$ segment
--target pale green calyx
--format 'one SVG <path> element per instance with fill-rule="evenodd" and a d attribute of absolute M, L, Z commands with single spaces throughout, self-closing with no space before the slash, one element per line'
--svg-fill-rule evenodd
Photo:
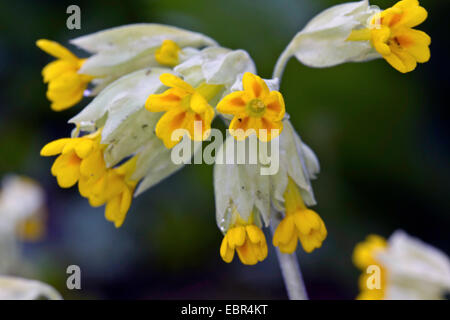
<path fill-rule="evenodd" d="M 231 221 L 233 209 L 236 210 L 244 221 L 248 221 L 253 213 L 256 219 L 255 223 L 260 226 L 259 217 L 261 216 L 266 226 L 268 226 L 270 219 L 270 180 L 268 175 L 261 175 L 261 164 L 238 164 L 235 158 L 227 150 L 234 149 L 234 144 L 238 150 L 239 148 L 238 144 L 245 144 L 246 150 L 246 154 L 248 154 L 248 144 L 243 141 L 236 142 L 233 136 L 229 136 L 219 150 L 216 157 L 216 163 L 214 167 L 214 182 L 217 224 L 223 233 L 227 230 Z M 219 163 L 218 159 L 224 159 L 223 163 Z"/>
<path fill-rule="evenodd" d="M 147 67 L 155 67 L 162 66 L 155 60 L 155 51 L 162 46 L 163 41 L 168 40 L 174 41 L 181 49 L 190 47 L 188 50 L 184 50 L 180 58 L 185 59 L 197 51 L 190 49 L 191 48 L 199 48 L 218 45 L 214 40 L 202 34 L 185 30 L 180 28 L 157 24 L 145 23 L 122 26 L 109 29 L 84 36 L 71 40 L 71 43 L 94 55 L 86 59 L 78 73 L 91 75 L 96 78 L 92 81 L 96 86 L 92 94 L 96 94 L 108 84 L 120 77 L 128 73 Z"/>
<path fill-rule="evenodd" d="M 311 183 L 311 179 L 315 179 L 320 170 L 320 166 L 317 158 L 313 151 L 301 140 L 289 120 L 283 120 L 284 129 L 278 138 L 280 150 L 279 157 L 280 164 L 278 173 L 270 177 L 271 181 L 271 196 L 274 207 L 279 211 L 285 211 L 284 202 L 284 193 L 288 184 L 288 176 L 294 181 L 299 188 L 303 200 L 308 207 L 316 204 L 316 202 Z"/>
<path fill-rule="evenodd" d="M 273 77 L 280 78 L 289 59 L 294 56 L 303 64 L 312 67 L 328 67 L 347 62 L 360 62 L 382 57 L 367 41 L 346 41 L 352 30 L 366 26 L 367 20 L 377 12 L 379 12 L 379 8 L 375 6 L 369 6 L 368 0 L 346 3 L 334 6 L 320 13 L 314 18 L 298 33 L 295 36 L 280 56 L 275 67 Z"/>

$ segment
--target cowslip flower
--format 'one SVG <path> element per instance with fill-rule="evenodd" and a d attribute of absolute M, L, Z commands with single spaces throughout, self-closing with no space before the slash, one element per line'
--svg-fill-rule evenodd
<path fill-rule="evenodd" d="M 49 285 L 40 281 L 10 276 L 0 275 L 0 300 L 35 300 L 39 299 L 44 298 L 51 300 L 63 300 L 59 292 Z"/>
<path fill-rule="evenodd" d="M 376 6 L 370 6 L 368 0 L 357 1 L 336 5 L 320 13 L 309 22 L 292 40 L 278 59 L 274 72 L 274 77 L 280 78 L 289 59 L 294 56 L 303 64 L 313 67 L 329 67 L 348 62 L 363 62 L 383 58 L 396 69 L 402 73 L 409 72 L 415 69 L 417 62 L 422 63 L 426 62 L 430 59 L 429 46 L 431 41 L 428 35 L 412 28 L 423 22 L 427 16 L 426 10 L 420 6 L 418 0 L 402 0 L 389 9 L 382 11 Z"/>
<path fill-rule="evenodd" d="M 274 207 L 279 212 L 284 213 L 284 217 L 276 229 L 273 238 L 273 245 L 279 248 L 282 253 L 293 253 L 296 249 L 299 240 L 305 252 L 312 252 L 315 248 L 320 248 L 327 235 L 327 231 L 324 223 L 320 216 L 314 211 L 306 206 L 314 206 L 316 202 L 311 184 L 311 179 L 315 179 L 320 169 L 319 163 L 315 154 L 307 145 L 302 142 L 289 120 L 284 120 L 284 130 L 279 138 L 280 150 L 280 167 L 278 172 L 270 177 L 271 181 L 271 200 Z"/>
<path fill-rule="evenodd" d="M 291 178 L 289 178 L 288 185 L 284 194 L 285 208 L 285 216 L 276 229 L 273 238 L 273 245 L 279 248 L 281 252 L 291 254 L 296 250 L 298 241 L 300 241 L 305 251 L 309 253 L 315 249 L 320 248 L 327 235 L 327 231 L 324 222 L 316 212 L 307 208 L 300 194 L 299 189 Z"/>
<path fill-rule="evenodd" d="M 41 156 L 52 156 L 59 155 L 53 164 L 51 172 L 57 179 L 59 186 L 63 188 L 69 188 L 78 183 L 78 187 L 80 194 L 88 199 L 90 204 L 95 207 L 105 205 L 105 216 L 107 220 L 113 222 L 117 228 L 121 226 L 130 207 L 132 199 L 132 195 L 136 186 L 137 182 L 131 178 L 135 168 L 136 159 L 132 158 L 118 167 L 112 168 L 107 168 L 103 153 L 106 146 L 101 144 L 101 129 L 95 132 L 81 137 L 59 139 L 51 142 L 44 146 L 41 151 Z"/>
<path fill-rule="evenodd" d="M 253 265 L 264 260 L 267 256 L 268 250 L 266 239 L 264 234 L 260 228 L 254 223 L 254 213 L 252 212 L 249 219 L 245 221 L 236 210 L 235 206 L 232 209 L 230 226 L 222 241 L 220 249 L 220 255 L 225 262 L 230 263 L 233 259 L 236 251 L 241 262 L 246 265 Z"/>
<path fill-rule="evenodd" d="M 395 231 L 387 241 L 382 237 L 374 235 L 369 236 L 365 241 L 356 246 L 353 255 L 353 262 L 363 273 L 360 279 L 360 293 L 357 299 L 368 300 L 413 300 L 442 299 L 446 293 L 450 292 L 450 259 L 441 251 L 419 240 L 408 235 L 402 231 Z M 378 267 L 375 274 L 368 267 Z"/>
<path fill-rule="evenodd" d="M 406 73 L 414 70 L 418 63 L 424 63 L 429 61 L 430 57 L 430 50 L 431 38 L 424 32 L 412 29 L 426 20 L 428 14 L 426 10 L 419 5 L 419 1 L 415 0 L 402 0 L 390 8 L 378 13 L 370 20 L 368 28 L 353 30 L 348 39 L 350 41 L 370 41 L 371 45 L 375 48 L 390 65 L 402 73 Z"/>
<path fill-rule="evenodd" d="M 264 234 L 261 229 L 263 223 L 268 227 L 270 220 L 270 201 L 269 176 L 260 175 L 260 164 L 220 164 L 216 163 L 214 167 L 214 182 L 216 206 L 216 219 L 219 229 L 223 232 L 224 236 L 220 249 L 220 254 L 223 260 L 228 263 L 232 261 L 236 250 L 242 263 L 248 265 L 253 265 L 265 259 L 267 255 L 267 244 Z M 226 155 L 227 145 L 234 143 L 234 138 L 230 135 L 218 151 L 217 157 L 222 158 Z M 244 140 L 237 143 L 244 143 Z"/>
<path fill-rule="evenodd" d="M 210 134 L 211 124 L 215 114 L 213 107 L 208 102 L 219 94 L 223 86 L 203 83 L 194 88 L 189 84 L 173 74 L 165 73 L 160 76 L 160 81 L 166 86 L 170 88 L 163 93 L 150 95 L 147 100 L 146 107 L 150 112 L 165 112 L 156 125 L 156 135 L 162 139 L 167 148 L 172 148 L 183 138 L 180 136 L 175 139 L 171 136 L 176 129 L 185 129 L 190 139 L 197 141 L 201 141 L 207 138 Z M 201 123 L 200 133 L 196 133 L 195 122 Z"/>
<path fill-rule="evenodd" d="M 236 91 L 229 94 L 220 101 L 217 106 L 217 111 L 223 114 L 228 114 L 234 116 L 230 123 L 229 127 L 230 133 L 238 139 L 244 139 L 254 132 L 261 141 L 269 141 L 280 134 L 283 128 L 282 122 L 285 112 L 285 106 L 283 97 L 279 91 L 270 91 L 265 81 L 258 76 L 248 72 L 243 75 L 242 81 L 243 91 Z"/>
<path fill-rule="evenodd" d="M 82 100 L 85 91 L 89 83 L 92 81 L 93 77 L 90 75 L 78 72 L 87 59 L 81 59 L 76 56 L 66 48 L 56 42 L 44 39 L 36 41 L 36 44 L 40 49 L 57 58 L 57 60 L 50 63 L 42 69 L 42 73 L 45 83 L 48 83 L 47 97 L 51 102 L 51 108 L 55 111 L 61 111 L 69 108 L 75 105 Z"/>
<path fill-rule="evenodd" d="M 59 155 L 56 159 L 51 169 L 51 173 L 57 178 L 58 185 L 63 188 L 69 188 L 75 185 L 79 180 L 82 175 L 86 176 L 90 178 L 97 179 L 104 174 L 106 167 L 102 155 L 102 149 L 105 147 L 100 145 L 101 131 L 99 130 L 91 134 L 82 137 L 68 138 L 64 138 L 53 141 L 45 145 L 40 152 L 41 156 L 52 156 Z"/>

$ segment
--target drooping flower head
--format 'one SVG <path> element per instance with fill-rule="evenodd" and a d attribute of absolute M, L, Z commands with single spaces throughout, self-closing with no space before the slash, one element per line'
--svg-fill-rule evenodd
<path fill-rule="evenodd" d="M 230 93 L 221 100 L 217 106 L 218 112 L 234 116 L 229 126 L 230 133 L 238 139 L 244 139 L 251 134 L 251 129 L 253 129 L 259 139 L 263 141 L 269 141 L 280 134 L 283 128 L 282 122 L 285 112 L 285 106 L 283 97 L 279 91 L 270 91 L 265 81 L 258 76 L 248 72 L 243 75 L 242 84 L 244 90 Z"/>
<path fill-rule="evenodd" d="M 186 130 L 190 139 L 197 141 L 201 141 L 207 138 L 210 133 L 211 123 L 214 117 L 214 108 L 207 102 L 218 94 L 221 90 L 222 86 L 203 83 L 195 88 L 180 78 L 171 74 L 168 73 L 160 75 L 160 79 L 163 84 L 170 88 L 161 94 L 153 94 L 149 96 L 145 107 L 152 112 L 165 112 L 156 125 L 156 134 L 164 143 L 167 148 L 172 148 L 183 138 L 180 136 L 175 139 L 171 136 L 176 129 L 182 129 Z M 201 124 L 200 128 L 195 128 L 196 122 Z"/>
<path fill-rule="evenodd" d="M 369 40 L 378 53 L 394 68 L 403 73 L 409 72 L 414 70 L 418 63 L 424 63 L 429 61 L 430 57 L 430 49 L 431 39 L 426 33 L 413 28 L 425 21 L 428 15 L 426 10 L 420 5 L 418 0 L 402 0 L 392 7 L 374 15 L 370 21 L 369 28 L 365 29 L 353 30 L 348 40 L 353 41 L 362 41 Z"/>
<path fill-rule="evenodd" d="M 43 68 L 42 73 L 45 83 L 48 83 L 47 97 L 51 102 L 51 108 L 56 111 L 65 110 L 75 105 L 82 100 L 85 91 L 89 83 L 93 78 L 92 76 L 78 73 L 86 59 L 81 59 L 76 56 L 67 49 L 56 42 L 48 40 L 42 39 L 35 43 L 41 49 L 58 59 L 50 63 Z"/>

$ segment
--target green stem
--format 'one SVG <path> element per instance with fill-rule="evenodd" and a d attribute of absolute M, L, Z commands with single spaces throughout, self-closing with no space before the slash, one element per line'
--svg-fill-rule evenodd
<path fill-rule="evenodd" d="M 280 252 L 279 248 L 276 248 L 277 256 L 287 292 L 288 298 L 291 300 L 308 300 L 307 292 L 306 291 L 297 257 L 295 253 L 291 254 L 284 254 Z M 272 232 L 273 234 L 278 225 L 281 221 L 282 217 L 280 213 L 273 210 L 272 213 L 272 222 L 271 224 Z"/>

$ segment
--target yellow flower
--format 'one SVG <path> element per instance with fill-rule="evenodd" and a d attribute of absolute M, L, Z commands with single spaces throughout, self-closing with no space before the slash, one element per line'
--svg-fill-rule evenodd
<path fill-rule="evenodd" d="M 225 262 L 229 263 L 233 260 L 235 251 L 237 251 L 239 257 L 242 263 L 246 265 L 253 265 L 264 260 L 267 256 L 268 250 L 265 236 L 261 229 L 253 223 L 253 214 L 249 221 L 245 222 L 240 216 L 235 209 L 233 213 L 235 221 L 228 230 L 222 241 L 220 249 L 220 255 Z"/>
<path fill-rule="evenodd" d="M 385 293 L 386 282 L 387 277 L 386 270 L 377 260 L 376 255 L 385 250 L 387 244 L 385 239 L 376 235 L 369 235 L 364 242 L 359 243 L 355 248 L 353 254 L 353 264 L 360 269 L 364 273 L 360 276 L 359 281 L 360 293 L 357 298 L 359 300 L 383 300 Z M 367 267 L 372 265 L 377 265 L 380 269 L 380 289 L 374 288 L 368 288 L 367 281 L 371 275 L 366 273 Z"/>
<path fill-rule="evenodd" d="M 133 195 L 137 182 L 131 179 L 136 163 L 136 157 L 133 157 L 117 168 L 108 169 L 100 178 L 96 179 L 85 176 L 81 177 L 78 185 L 80 194 L 89 199 L 90 206 L 97 207 L 106 204 L 105 211 L 105 218 L 109 221 L 113 222 L 118 229 L 121 226 L 131 205 Z"/>
<path fill-rule="evenodd" d="M 42 69 L 42 73 L 45 83 L 48 83 L 47 98 L 52 102 L 51 107 L 54 111 L 59 111 L 67 109 L 75 105 L 81 100 L 89 82 L 94 78 L 92 76 L 78 73 L 85 60 L 77 57 L 67 49 L 56 42 L 48 40 L 42 39 L 35 43 L 40 49 L 57 58 L 57 60 L 50 63 Z"/>
<path fill-rule="evenodd" d="M 146 102 L 146 108 L 152 112 L 165 112 L 158 122 L 155 129 L 157 135 L 164 143 L 167 148 L 172 148 L 182 139 L 182 135 L 172 140 L 172 134 L 175 130 L 180 129 L 186 130 L 190 139 L 197 141 L 201 141 L 205 139 L 210 135 L 211 123 L 214 117 L 214 109 L 209 105 L 208 101 L 215 97 L 221 90 L 223 86 L 217 85 L 211 85 L 204 83 L 196 88 L 193 87 L 178 77 L 168 73 L 160 75 L 160 82 L 171 88 L 160 94 L 153 94 L 149 96 Z M 195 129 L 195 122 L 201 122 L 201 127 Z"/>
<path fill-rule="evenodd" d="M 93 178 L 97 178 L 103 175 L 106 169 L 105 163 L 103 159 L 103 150 L 104 146 L 99 145 L 101 136 L 100 131 L 95 132 L 95 133 L 81 137 L 73 138 L 64 138 L 53 141 L 44 146 L 41 151 L 41 156 L 50 156 L 59 155 L 52 167 L 51 172 L 57 179 L 59 186 L 63 188 L 69 188 L 75 185 L 78 181 L 82 174 Z"/>
<path fill-rule="evenodd" d="M 273 238 L 273 245 L 279 248 L 281 252 L 289 254 L 294 253 L 299 239 L 305 251 L 309 253 L 315 249 L 320 248 L 327 235 L 327 231 L 324 222 L 317 213 L 307 208 L 304 203 L 299 190 L 294 181 L 289 176 L 287 188 L 284 194 L 286 212 L 284 218 L 275 231 Z"/>
<path fill-rule="evenodd" d="M 419 1 L 415 0 L 402 0 L 392 7 L 377 14 L 372 18 L 369 29 L 353 30 L 348 40 L 351 41 L 363 41 L 370 40 L 373 46 L 383 57 L 390 65 L 402 73 L 406 73 L 414 70 L 418 63 L 424 63 L 429 61 L 430 57 L 430 49 L 431 39 L 426 33 L 412 28 L 426 20 L 428 14 L 426 10 L 419 5 Z"/>
<path fill-rule="evenodd" d="M 101 130 L 92 134 L 81 137 L 73 138 L 65 138 L 56 140 L 47 144 L 41 151 L 41 156 L 50 156 L 59 155 L 52 167 L 52 174 L 57 177 L 58 185 L 63 188 L 68 188 L 74 186 L 78 181 L 78 187 L 80 194 L 84 197 L 88 198 L 90 204 L 94 207 L 105 205 L 105 218 L 109 221 L 114 222 L 116 227 L 120 227 L 123 223 L 131 204 L 132 198 L 137 182 L 131 179 L 131 176 L 134 171 L 137 157 L 133 157 L 121 165 L 115 168 L 107 168 L 104 160 L 103 151 L 106 146 L 100 144 L 101 136 Z"/>
<path fill-rule="evenodd" d="M 155 53 L 155 58 L 158 63 L 165 66 L 173 67 L 179 64 L 179 54 L 181 51 L 181 49 L 174 41 L 170 40 L 164 40 L 161 46 Z"/>
<path fill-rule="evenodd" d="M 282 122 L 285 112 L 285 105 L 283 97 L 279 91 L 270 91 L 266 83 L 258 76 L 248 72 L 243 75 L 243 91 L 237 91 L 229 94 L 221 100 L 217 106 L 217 110 L 224 114 L 234 115 L 229 127 L 230 133 L 237 139 L 242 140 L 251 134 L 253 129 L 260 140 L 265 141 L 269 141 L 279 135 L 283 128 Z M 272 136 L 272 129 L 279 131 Z M 266 131 L 267 135 L 262 132 L 261 129 Z"/>

